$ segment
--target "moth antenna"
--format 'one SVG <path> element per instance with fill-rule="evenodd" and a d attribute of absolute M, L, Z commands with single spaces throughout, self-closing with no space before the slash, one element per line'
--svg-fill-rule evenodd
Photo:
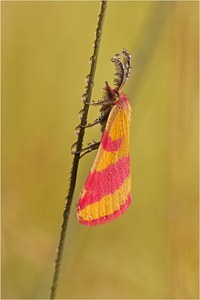
<path fill-rule="evenodd" d="M 114 63 L 116 71 L 115 75 L 116 77 L 114 80 L 117 90 L 120 90 L 126 82 L 128 79 L 131 72 L 131 56 L 126 49 L 121 50 L 121 54 L 117 54 L 110 60 Z"/>
<path fill-rule="evenodd" d="M 116 87 L 118 91 L 123 83 L 124 73 L 124 68 L 122 62 L 120 60 L 120 55 L 118 54 L 114 56 L 115 57 L 110 60 L 114 63 L 115 67 L 116 73 L 115 72 L 116 78 L 115 77 L 114 82 L 116 86 Z"/>
<path fill-rule="evenodd" d="M 124 49 L 123 48 L 122 53 L 124 57 L 123 64 L 125 76 L 124 81 L 128 81 L 126 80 L 128 79 L 132 68 L 131 67 L 131 53 L 130 55 L 126 49 Z"/>

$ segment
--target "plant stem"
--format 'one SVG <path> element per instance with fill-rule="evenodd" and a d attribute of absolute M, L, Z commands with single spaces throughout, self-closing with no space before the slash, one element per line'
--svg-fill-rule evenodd
<path fill-rule="evenodd" d="M 89 75 L 85 78 L 88 78 L 87 84 L 84 95 L 85 99 L 85 103 L 83 108 L 84 112 L 81 119 L 80 127 L 80 131 L 77 138 L 76 147 L 76 151 L 73 159 L 70 179 L 69 186 L 68 194 L 66 198 L 66 202 L 64 211 L 63 216 L 63 222 L 61 228 L 59 243 L 57 250 L 57 255 L 56 257 L 53 277 L 50 293 L 50 299 L 55 299 L 56 292 L 57 288 L 58 279 L 60 271 L 61 260 L 62 258 L 67 227 L 70 211 L 71 205 L 73 198 L 75 187 L 80 156 L 80 152 L 82 148 L 83 139 L 85 131 L 84 125 L 87 123 L 87 118 L 89 107 L 89 103 L 91 99 L 92 91 L 94 83 L 94 77 L 96 68 L 99 49 L 103 25 L 103 22 L 106 10 L 107 5 L 107 1 L 102 1 L 101 4 L 100 12 L 98 20 L 98 23 L 96 31 L 96 35 L 94 45 L 93 54 L 90 60 L 91 64 L 90 71 Z"/>

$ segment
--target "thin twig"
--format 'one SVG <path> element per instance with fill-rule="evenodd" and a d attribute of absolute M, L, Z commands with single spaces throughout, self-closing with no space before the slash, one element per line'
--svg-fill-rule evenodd
<path fill-rule="evenodd" d="M 96 36 L 94 44 L 94 48 L 92 57 L 90 59 L 91 66 L 89 75 L 87 77 L 87 84 L 83 98 L 84 102 L 85 100 L 84 106 L 82 111 L 83 113 L 81 118 L 80 129 L 77 139 L 77 141 L 74 145 L 76 146 L 76 150 L 74 156 L 72 164 L 71 174 L 70 178 L 68 194 L 66 198 L 66 203 L 63 215 L 63 220 L 57 252 L 57 256 L 55 261 L 55 265 L 53 278 L 50 293 L 50 299 L 55 299 L 60 268 L 63 251 L 66 232 L 69 216 L 70 210 L 75 188 L 77 174 L 79 162 L 80 154 L 82 147 L 83 139 L 85 130 L 84 126 L 87 122 L 87 117 L 89 108 L 89 104 L 91 97 L 93 87 L 94 83 L 94 78 L 96 67 L 101 37 L 103 25 L 103 22 L 106 10 L 107 5 L 107 1 L 101 1 L 101 7 L 96 32 Z"/>

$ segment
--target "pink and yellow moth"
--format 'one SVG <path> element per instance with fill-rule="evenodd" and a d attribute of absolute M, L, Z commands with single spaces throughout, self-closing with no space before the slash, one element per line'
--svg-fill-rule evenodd
<path fill-rule="evenodd" d="M 77 213 L 78 221 L 82 224 L 90 226 L 106 223 L 116 218 L 126 211 L 131 202 L 131 185 L 130 162 L 130 118 L 131 110 L 128 98 L 121 90 L 122 87 L 129 77 L 131 67 L 130 66 L 130 61 L 131 57 L 126 50 L 122 50 L 122 59 L 118 53 L 112 60 L 115 64 L 118 78 L 115 81 L 118 88 L 111 89 L 107 83 L 105 89 L 105 98 L 102 102 L 102 107 L 101 111 L 105 112 L 110 111 L 104 118 L 105 114 L 102 113 L 103 117 L 100 122 L 102 126 L 104 125 L 102 138 L 100 142 L 97 154 L 82 191 L 77 207 Z"/>

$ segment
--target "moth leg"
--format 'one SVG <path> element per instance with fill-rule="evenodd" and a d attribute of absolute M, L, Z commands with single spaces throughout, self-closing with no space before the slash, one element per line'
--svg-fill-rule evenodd
<path fill-rule="evenodd" d="M 100 142 L 97 142 L 93 140 L 93 143 L 88 143 L 88 147 L 84 148 L 83 147 L 80 151 L 76 151 L 75 154 L 80 153 L 84 151 L 86 151 L 90 152 L 98 148 L 100 144 Z"/>
<path fill-rule="evenodd" d="M 101 101 L 102 100 L 95 102 L 94 101 L 92 102 L 83 101 L 84 104 L 87 104 L 93 106 L 100 106 L 108 104 L 112 103 L 111 102 L 110 100 L 103 100 Z"/>
<path fill-rule="evenodd" d="M 97 124 L 101 124 L 104 119 L 106 119 L 108 116 L 111 109 L 111 108 L 109 105 L 105 110 L 101 110 L 101 114 L 99 118 L 97 118 L 94 122 L 86 124 L 87 125 L 82 125 L 82 127 L 87 128 L 94 126 Z"/>
<path fill-rule="evenodd" d="M 107 81 L 106 80 L 104 89 L 106 93 L 106 98 L 103 100 L 98 100 L 96 103 L 95 101 L 89 102 L 85 100 L 87 99 L 83 98 L 82 99 L 83 103 L 86 104 L 90 105 L 97 106 L 109 105 L 113 103 L 115 96 L 115 94 L 109 85 Z"/>
<path fill-rule="evenodd" d="M 89 123 L 85 125 L 82 125 L 82 127 L 87 128 L 95 126 L 95 125 L 100 123 L 101 121 L 101 117 L 97 118 L 93 123 Z"/>
<path fill-rule="evenodd" d="M 81 158 L 88 153 L 92 152 L 94 150 L 98 149 L 98 148 L 100 144 L 100 142 L 95 142 L 95 140 L 93 144 L 89 144 L 89 146 L 81 150 L 81 152 L 85 152 L 79 157 Z"/>

